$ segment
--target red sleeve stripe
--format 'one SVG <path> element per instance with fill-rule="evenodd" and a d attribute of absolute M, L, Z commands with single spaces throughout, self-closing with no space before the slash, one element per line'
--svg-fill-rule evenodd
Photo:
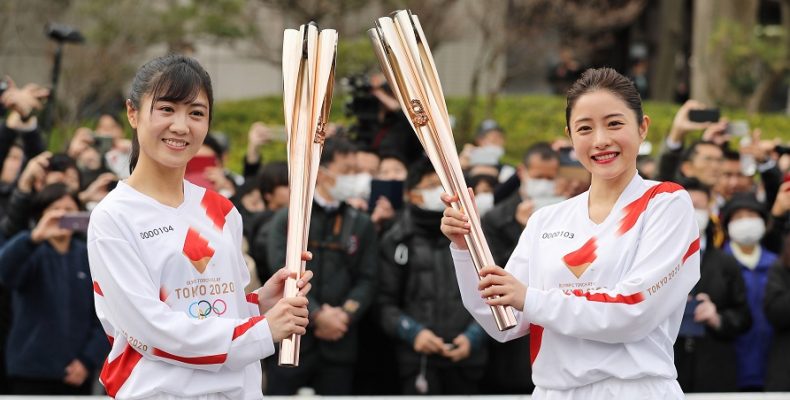
<path fill-rule="evenodd" d="M 219 364 L 224 363 L 227 358 L 227 354 L 222 354 L 194 357 L 185 357 L 172 354 L 157 348 L 154 348 L 152 354 L 155 356 L 173 360 L 188 364 L 198 365 Z"/>
<path fill-rule="evenodd" d="M 111 361 L 107 359 L 104 364 L 100 374 L 100 379 L 110 397 L 115 398 L 118 392 L 128 379 L 136 366 L 143 356 L 127 344 L 122 353 L 118 357 Z"/>
<path fill-rule="evenodd" d="M 258 305 L 259 303 L 259 297 L 257 292 L 252 292 L 246 295 L 246 301 L 255 305 Z"/>
<path fill-rule="evenodd" d="M 93 281 L 93 289 L 95 293 L 101 296 L 104 296 L 102 291 L 97 281 Z"/>
<path fill-rule="evenodd" d="M 689 257 L 695 253 L 700 250 L 700 239 L 698 238 L 692 242 L 689 247 L 687 251 L 684 255 L 681 262 L 685 263 L 685 262 Z"/>
<path fill-rule="evenodd" d="M 259 322 L 265 318 L 262 316 L 256 316 L 250 318 L 244 323 L 238 326 L 234 329 L 232 340 L 236 339 L 245 333 L 255 325 Z"/>
<path fill-rule="evenodd" d="M 590 301 L 612 303 L 637 304 L 645 300 L 644 293 L 640 292 L 634 294 L 628 295 L 617 294 L 616 296 L 611 296 L 605 293 L 591 293 L 578 289 L 570 291 L 570 293 L 578 297 L 584 297 Z M 683 264 L 692 255 L 700 249 L 700 239 L 698 238 L 692 242 L 681 260 Z"/>
<path fill-rule="evenodd" d="M 637 304 L 643 301 L 645 297 L 641 292 L 629 295 L 625 295 L 619 294 L 615 296 L 611 296 L 605 293 L 592 293 L 583 291 L 579 289 L 570 291 L 572 294 L 579 297 L 585 297 L 588 301 L 611 303 L 620 303 L 632 305 L 633 304 Z"/>

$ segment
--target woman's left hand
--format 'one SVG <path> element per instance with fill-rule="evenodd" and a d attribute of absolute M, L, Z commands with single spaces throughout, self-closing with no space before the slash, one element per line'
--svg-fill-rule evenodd
<path fill-rule="evenodd" d="M 479 282 L 478 289 L 488 305 L 496 305 L 511 306 L 522 312 L 523 310 L 527 288 L 511 274 L 498 266 L 486 266 L 479 271 L 482 278 Z M 490 298 L 493 296 L 499 296 L 495 298 Z"/>
<path fill-rule="evenodd" d="M 283 267 L 267 280 L 258 292 L 259 306 L 262 316 L 282 298 L 284 294 L 285 283 L 289 277 L 293 277 L 285 267 Z M 307 269 L 297 281 L 297 287 L 299 291 L 296 296 L 306 296 L 309 292 L 312 286 L 310 282 L 313 276 L 313 272 Z M 312 258 L 312 253 L 306 251 L 302 253 L 302 261 L 310 261 Z"/>

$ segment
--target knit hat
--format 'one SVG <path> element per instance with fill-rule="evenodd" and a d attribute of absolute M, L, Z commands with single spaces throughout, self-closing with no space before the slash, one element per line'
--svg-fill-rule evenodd
<path fill-rule="evenodd" d="M 754 193 L 747 192 L 745 193 L 736 193 L 724 206 L 722 210 L 722 226 L 727 227 L 732 217 L 736 211 L 745 209 L 757 212 L 767 225 L 769 216 L 768 211 L 764 203 L 760 202 L 756 197 Z"/>

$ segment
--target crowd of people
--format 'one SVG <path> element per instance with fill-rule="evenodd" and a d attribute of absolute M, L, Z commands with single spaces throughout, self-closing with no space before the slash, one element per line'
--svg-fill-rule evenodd
<path fill-rule="evenodd" d="M 310 323 L 302 340 L 299 368 L 278 367 L 276 356 L 262 361 L 265 394 L 292 395 L 307 387 L 322 395 L 431 394 L 531 394 L 531 352 L 527 337 L 501 343 L 492 340 L 464 307 L 448 238 L 439 229 L 445 206 L 439 177 L 422 153 L 417 140 L 382 80 L 374 78 L 371 92 L 380 102 L 378 121 L 370 134 L 359 136 L 337 126 L 326 141 L 320 161 L 310 225 L 307 268 L 314 272 L 308 306 Z M 94 295 L 102 292 L 91 277 L 85 234 L 89 212 L 130 176 L 130 161 L 136 158 L 122 122 L 115 113 L 100 115 L 95 126 L 78 128 L 62 151 L 47 152 L 35 115 L 48 91 L 32 84 L 8 89 L 0 99 L 7 113 L 0 126 L 0 283 L 0 346 L 3 358 L 0 391 L 17 394 L 89 394 L 112 347 L 96 314 Z M 692 122 L 689 112 L 706 106 L 690 99 L 679 108 L 656 159 L 640 154 L 637 166 L 643 179 L 675 182 L 685 188 L 693 201 L 701 241 L 701 278 L 690 293 L 673 353 L 679 382 L 684 392 L 755 391 L 790 391 L 790 364 L 784 351 L 790 347 L 790 246 L 784 246 L 790 226 L 790 157 L 778 141 L 763 139 L 759 128 L 747 133 L 750 140 L 735 143 L 726 118 L 713 122 Z M 480 123 L 473 142 L 464 145 L 459 157 L 482 218 L 482 226 L 497 265 L 505 266 L 535 211 L 586 192 L 591 178 L 574 153 L 568 137 L 532 144 L 515 167 L 502 162 L 509 135 L 495 120 Z M 186 168 L 186 179 L 229 199 L 241 216 L 245 262 L 251 277 L 247 293 L 276 276 L 285 260 L 288 207 L 288 164 L 261 159 L 261 149 L 274 139 L 266 122 L 255 122 L 249 129 L 243 172 L 225 167 L 230 146 L 227 136 L 210 133 Z M 139 234 L 159 235 L 156 230 Z"/>

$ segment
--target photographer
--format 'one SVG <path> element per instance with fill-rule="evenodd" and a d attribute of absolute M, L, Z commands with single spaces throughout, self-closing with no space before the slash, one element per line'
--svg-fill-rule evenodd
<path fill-rule="evenodd" d="M 37 119 L 35 112 L 41 109 L 43 100 L 49 95 L 49 91 L 35 84 L 29 84 L 19 89 L 10 78 L 5 78 L 0 83 L 0 116 L 4 116 L 8 112 L 7 118 L 0 123 L 0 163 L 2 167 L 0 183 L 0 203 L 4 214 L 16 180 L 26 161 L 44 151 L 45 146 L 40 133 Z"/>
<path fill-rule="evenodd" d="M 60 219 L 65 215 L 79 211 L 79 201 L 64 183 L 56 183 L 45 187 L 34 196 L 32 201 L 37 223 L 33 229 L 20 231 L 0 251 L 0 279 L 3 285 L 12 291 L 13 314 L 5 361 L 13 394 L 91 394 L 92 374 L 98 369 L 109 350 L 107 340 L 95 315 L 93 299 L 93 289 L 85 243 L 73 236 L 73 232 L 60 226 Z"/>
<path fill-rule="evenodd" d="M 29 161 L 22 172 L 12 193 L 7 206 L 7 213 L 0 221 L 0 236 L 9 238 L 17 233 L 30 227 L 32 214 L 31 201 L 35 194 L 45 186 L 54 183 L 65 183 L 71 192 L 76 193 L 80 187 L 80 179 L 78 170 L 75 161 L 63 153 L 54 154 L 47 152 L 43 152 Z"/>
<path fill-rule="evenodd" d="M 400 105 L 387 84 L 383 75 L 379 73 L 369 77 L 361 76 L 351 76 L 344 81 L 351 91 L 351 101 L 346 104 L 347 114 L 355 117 L 357 121 L 350 129 L 352 138 L 356 143 L 379 153 L 397 153 L 406 156 L 407 166 L 422 156 L 423 150 L 418 138 L 414 133 L 408 121 L 400 109 Z"/>

